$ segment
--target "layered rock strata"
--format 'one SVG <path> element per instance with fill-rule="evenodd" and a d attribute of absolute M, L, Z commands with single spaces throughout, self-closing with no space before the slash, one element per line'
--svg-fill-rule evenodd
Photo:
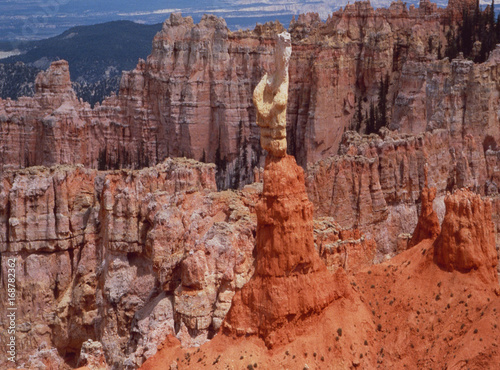
<path fill-rule="evenodd" d="M 446 192 L 463 187 L 469 187 L 481 194 L 496 194 L 497 157 L 492 150 L 485 153 L 472 135 L 465 135 L 463 142 L 456 142 L 451 136 L 448 130 L 441 129 L 417 135 L 399 134 L 384 129 L 380 135 L 362 136 L 352 132 L 345 133 L 338 156 L 319 161 L 308 168 L 307 188 L 309 197 L 315 206 L 315 211 L 318 216 L 332 216 L 343 228 L 357 228 L 377 241 L 377 259 L 382 259 L 396 252 L 399 234 L 413 234 L 418 220 L 418 207 L 421 191 L 425 184 L 425 166 L 428 168 L 429 186 L 436 188 L 436 198 L 434 202 L 438 219 L 443 221 L 445 210 L 443 201 Z"/>
<path fill-rule="evenodd" d="M 251 193 L 216 192 L 214 166 L 176 159 L 146 170 L 105 172 L 70 166 L 61 166 L 50 168 L 35 167 L 5 174 L 0 185 L 0 249 L 2 265 L 2 278 L 6 276 L 7 260 L 16 257 L 17 321 L 18 366 L 29 366 L 49 361 L 59 368 L 76 365 L 83 343 L 90 339 L 101 343 L 108 364 L 113 368 L 137 368 L 145 359 L 153 354 L 167 335 L 177 335 L 186 346 L 202 343 L 219 327 L 229 308 L 235 289 L 241 288 L 253 272 L 253 251 L 255 227 L 255 195 Z M 0 311 L 6 311 L 6 289 L 1 289 Z M 5 327 L 2 336 L 8 335 Z"/>
<path fill-rule="evenodd" d="M 442 229 L 436 239 L 434 232 L 414 246 L 387 261 L 348 275 L 351 284 L 349 298 L 334 300 L 318 315 L 305 314 L 297 321 L 291 313 L 288 323 L 278 326 L 266 338 L 267 348 L 261 340 L 251 335 L 259 325 L 269 329 L 270 318 L 284 306 L 282 314 L 295 306 L 296 292 L 290 289 L 282 289 L 283 282 L 268 274 L 274 256 L 285 271 L 297 246 L 291 241 L 290 255 L 282 255 L 281 248 L 274 248 L 275 254 L 269 254 L 270 249 L 288 241 L 287 224 L 287 218 L 282 218 L 284 205 L 278 206 L 282 194 L 277 192 L 278 187 L 285 189 L 290 179 L 281 177 L 275 178 L 276 186 L 268 188 L 271 200 L 264 195 L 257 209 L 260 223 L 262 210 L 266 211 L 265 216 L 273 216 L 273 233 L 263 240 L 257 235 L 257 269 L 253 278 L 235 297 L 226 325 L 226 331 L 236 333 L 238 328 L 233 323 L 241 324 L 239 337 L 220 335 L 198 349 L 184 349 L 172 340 L 166 340 L 158 354 L 145 363 L 143 370 L 155 369 L 164 366 L 196 369 L 203 366 L 265 368 L 323 367 L 354 368 L 407 368 L 450 367 L 459 368 L 464 364 L 477 368 L 492 368 L 499 362 L 498 344 L 500 329 L 497 324 L 500 310 L 500 289 L 495 274 L 497 264 L 489 200 L 485 201 L 469 190 L 459 190 L 446 198 L 446 214 Z M 431 202 L 432 192 L 426 187 L 422 197 L 423 211 L 420 215 L 419 225 L 435 225 Z M 271 169 L 276 170 L 276 159 L 270 159 L 266 168 L 265 181 L 273 178 Z M 287 294 L 279 302 L 280 308 L 272 306 L 277 294 Z M 258 232 L 267 229 L 267 217 L 259 226 Z M 267 256 L 267 260 L 262 261 L 263 269 L 259 269 L 259 254 Z M 301 293 L 302 284 L 296 284 L 297 293 Z M 266 280 L 273 283 L 273 290 L 266 284 Z M 294 280 L 295 276 L 291 273 L 286 279 Z M 307 306 L 308 298 L 303 298 L 302 304 Z M 297 221 L 297 216 L 290 215 L 290 220 Z M 304 243 L 300 232 L 298 242 Z M 312 288 L 313 297 L 319 293 Z M 263 330 L 255 332 L 263 336 Z"/>
<path fill-rule="evenodd" d="M 255 184 L 241 192 L 216 192 L 214 167 L 188 160 L 174 159 L 152 168 L 138 171 L 98 171 L 76 166 L 38 167 L 6 173 L 0 184 L 0 249 L 2 265 L 2 277 L 6 275 L 6 261 L 13 256 L 17 259 L 18 325 L 18 365 L 33 369 L 45 363 L 60 369 L 77 364 L 83 345 L 89 339 L 101 343 L 108 365 L 113 368 L 136 368 L 155 352 L 167 335 L 176 335 L 184 346 L 198 345 L 209 339 L 220 326 L 230 307 L 235 290 L 241 289 L 254 272 L 254 251 L 256 226 L 255 208 L 262 184 Z M 316 222 L 313 242 L 330 270 L 357 271 L 371 262 L 369 256 L 374 253 L 374 244 L 362 235 L 342 228 L 329 217 Z M 5 310 L 5 289 L 2 288 L 0 310 Z M 82 351 L 87 358 L 98 343 Z"/>
<path fill-rule="evenodd" d="M 291 156 L 280 158 L 270 156 L 266 160 L 266 166 L 264 172 L 264 186 L 262 196 L 257 206 L 257 235 L 255 272 L 250 281 L 240 290 L 234 296 L 231 308 L 224 324 L 224 332 L 239 335 L 257 335 L 264 339 L 268 348 L 292 340 L 294 333 L 293 329 L 303 318 L 319 313 L 332 301 L 348 294 L 346 273 L 341 270 L 335 275 L 330 274 L 314 247 L 313 226 L 313 206 L 307 198 L 304 183 L 304 173 Z"/>
<path fill-rule="evenodd" d="M 34 165 L 79 164 L 98 169 L 139 168 L 159 163 L 169 156 L 184 156 L 218 164 L 218 188 L 239 187 L 251 181 L 254 166 L 263 162 L 255 111 L 251 101 L 253 90 L 264 73 L 274 70 L 274 33 L 284 31 L 280 24 L 259 25 L 254 31 L 229 32 L 223 19 L 205 15 L 199 24 L 173 13 L 154 39 L 152 52 L 146 61 L 140 60 L 135 70 L 123 74 L 119 96 L 110 97 L 94 109 L 76 100 L 73 93 L 61 85 L 68 82 L 67 66 L 60 60 L 38 79 L 36 97 L 0 101 L 1 143 L 3 148 L 0 171 Z M 290 60 L 289 104 L 287 113 L 288 149 L 302 166 L 338 152 L 342 131 L 352 122 L 357 100 L 362 99 L 365 111 L 376 94 L 380 78 L 389 73 L 391 80 L 390 97 L 404 89 L 396 105 L 412 91 L 412 86 L 398 82 L 404 65 L 408 76 L 414 68 L 410 62 L 423 60 L 436 54 L 437 45 L 445 43 L 447 12 L 423 1 L 420 8 L 408 7 L 401 2 L 393 3 L 389 9 L 373 9 L 368 2 L 358 2 L 332 14 L 325 23 L 313 14 L 301 16 L 292 22 L 289 29 L 294 47 Z M 425 50 L 430 37 L 433 41 L 434 50 Z M 489 116 L 491 109 L 482 104 L 480 108 Z M 413 115 L 399 110 L 393 116 Z M 423 61 L 420 68 L 424 71 L 427 62 Z"/>
<path fill-rule="evenodd" d="M 377 245 L 373 239 L 367 237 L 357 229 L 346 229 L 342 227 L 330 217 L 321 217 L 314 220 L 314 236 L 316 249 L 330 271 L 334 272 L 341 268 L 350 273 L 354 273 L 374 263 Z"/>

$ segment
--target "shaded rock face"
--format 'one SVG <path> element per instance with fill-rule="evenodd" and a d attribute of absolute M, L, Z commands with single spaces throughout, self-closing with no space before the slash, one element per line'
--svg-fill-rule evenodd
<path fill-rule="evenodd" d="M 448 271 L 456 270 L 464 273 L 474 270 L 480 270 L 485 279 L 497 285 L 497 276 L 496 269 L 498 261 L 495 245 L 495 234 L 494 225 L 491 219 L 491 204 L 489 200 L 483 201 L 480 196 L 467 190 L 460 190 L 445 198 L 446 212 L 440 235 L 434 242 L 434 261 L 442 268 Z"/>
<path fill-rule="evenodd" d="M 437 215 L 433 208 L 433 202 L 436 196 L 436 188 L 428 188 L 427 167 L 425 167 L 425 184 L 421 194 L 421 207 L 417 225 L 409 242 L 408 247 L 410 248 L 418 244 L 422 241 L 426 239 L 434 240 L 440 233 L 441 229 L 439 220 Z"/>
<path fill-rule="evenodd" d="M 238 335 L 257 335 L 263 338 L 267 346 L 271 347 L 293 340 L 295 327 L 304 318 L 318 313 L 334 300 L 348 295 L 348 283 L 344 270 L 339 270 L 335 276 L 329 272 L 314 247 L 313 224 L 313 207 L 308 199 L 305 191 L 303 171 L 291 156 L 280 158 L 270 156 L 266 160 L 266 166 L 264 172 L 264 186 L 262 196 L 257 206 L 257 236 L 255 272 L 251 280 L 234 296 L 231 308 L 224 324 L 224 332 Z"/>

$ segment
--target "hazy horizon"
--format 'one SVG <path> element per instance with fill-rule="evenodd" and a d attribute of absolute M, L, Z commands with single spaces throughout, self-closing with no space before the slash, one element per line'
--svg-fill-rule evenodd
<path fill-rule="evenodd" d="M 328 15 L 349 3 L 355 2 L 348 0 L 200 0 L 194 2 L 188 2 L 184 0 L 151 0 L 147 1 L 127 0 L 88 0 L 84 1 L 70 0 L 3 0 L 0 4 L 0 41 L 38 40 L 56 36 L 75 26 L 90 25 L 118 20 L 129 20 L 137 23 L 150 24 L 161 23 L 168 18 L 171 12 L 180 12 L 186 16 L 192 16 L 195 22 L 199 21 L 203 14 L 214 14 L 224 17 L 230 30 L 253 28 L 256 23 L 278 20 L 286 26 L 294 15 L 309 12 L 317 12 L 322 19 L 327 19 Z M 371 4 L 375 7 L 387 7 L 394 1 L 390 0 L 372 0 Z M 430 0 L 442 7 L 447 6 L 448 0 Z M 408 0 L 405 4 L 418 6 L 420 0 Z M 489 0 L 481 0 L 481 4 L 491 4 Z M 498 5 L 496 12 L 500 10 Z"/>
<path fill-rule="evenodd" d="M 5 0 L 0 3 L 0 40 L 6 41 L 21 40 L 33 40 L 42 39 L 58 35 L 72 27 L 82 25 L 89 25 L 116 20 L 130 20 L 138 23 L 151 24 L 160 23 L 167 19 L 171 12 L 181 12 L 187 16 L 192 16 L 195 22 L 199 21 L 203 14 L 209 13 L 224 17 L 230 29 L 253 28 L 257 22 L 261 23 L 271 20 L 278 20 L 287 26 L 293 15 L 308 12 L 317 12 L 324 19 L 334 11 L 354 1 L 340 0 L 250 0 L 201 0 L 194 2 L 188 2 L 181 0 L 153 0 L 145 2 L 139 2 L 135 0 L 111 0 L 107 1 L 95 0 L 80 1 L 72 0 Z M 393 1 L 387 0 L 375 0 L 370 2 L 374 7 L 388 6 Z M 446 5 L 447 0 L 440 0 L 436 2 L 441 6 Z M 407 4 L 418 4 L 419 0 L 409 0 Z"/>

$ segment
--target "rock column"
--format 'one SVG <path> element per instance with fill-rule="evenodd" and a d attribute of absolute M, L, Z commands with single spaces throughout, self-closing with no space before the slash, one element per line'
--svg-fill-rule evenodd
<path fill-rule="evenodd" d="M 348 285 L 345 273 L 341 270 L 334 276 L 326 268 L 314 246 L 313 225 L 313 206 L 307 196 L 303 169 L 297 165 L 294 157 L 286 155 L 286 106 L 288 83 L 288 71 L 278 71 L 269 78 L 265 75 L 254 94 L 254 101 L 258 111 L 258 123 L 261 128 L 261 144 L 269 152 L 264 171 L 263 193 L 257 207 L 257 227 L 256 268 L 253 278 L 235 296 L 223 327 L 224 332 L 239 335 L 255 334 L 264 339 L 268 347 L 292 340 L 297 326 L 301 320 L 313 314 L 318 313 L 336 298 L 346 295 Z M 290 36 L 282 33 L 278 38 L 277 65 L 286 66 L 291 50 L 285 45 Z M 277 81 L 282 81 L 276 86 Z"/>

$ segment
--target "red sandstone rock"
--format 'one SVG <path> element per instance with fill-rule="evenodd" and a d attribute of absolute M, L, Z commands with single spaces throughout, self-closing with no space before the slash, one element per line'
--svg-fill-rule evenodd
<path fill-rule="evenodd" d="M 303 171 L 291 156 L 280 158 L 270 156 L 266 160 L 266 166 L 264 172 L 264 187 L 261 199 L 257 207 L 257 225 L 256 270 L 251 280 L 234 296 L 232 305 L 224 324 L 224 332 L 240 335 L 256 334 L 264 339 L 268 347 L 272 347 L 279 343 L 285 343 L 293 339 L 293 326 L 308 316 L 318 313 L 334 300 L 347 295 L 347 281 L 342 269 L 335 276 L 328 272 L 314 247 L 313 228 L 313 208 L 306 196 Z"/>
<path fill-rule="evenodd" d="M 333 272 L 342 267 L 347 273 L 354 273 L 364 268 L 373 264 L 376 251 L 376 244 L 374 240 L 365 236 L 357 229 L 344 229 L 330 217 L 322 217 L 314 220 L 314 235 L 316 248 L 324 261 L 328 269 Z"/>
<path fill-rule="evenodd" d="M 343 228 L 356 228 L 377 241 L 377 260 L 382 260 L 396 252 L 399 234 L 413 234 L 417 223 L 418 214 L 416 205 L 425 182 L 424 167 L 428 165 L 429 178 L 432 186 L 436 188 L 436 213 L 441 221 L 445 215 L 443 201 L 446 191 L 467 186 L 482 191 L 488 175 L 492 180 L 488 181 L 490 189 L 494 189 L 497 169 L 495 151 L 488 151 L 488 167 L 482 150 L 471 135 L 466 136 L 461 144 L 457 146 L 447 130 L 437 130 L 418 135 L 399 134 L 383 130 L 383 138 L 375 135 L 365 136 L 350 132 L 345 133 L 339 155 L 309 165 L 307 183 L 308 194 L 315 207 L 315 211 L 318 216 L 332 216 Z"/>
<path fill-rule="evenodd" d="M 183 325 L 190 333 L 181 339 L 186 346 L 206 341 L 210 333 L 219 327 L 227 312 L 234 292 L 248 280 L 253 272 L 253 256 L 255 222 L 254 209 L 255 195 L 250 193 L 216 192 L 214 166 L 183 159 L 169 159 L 163 164 L 139 171 L 124 170 L 105 172 L 69 166 L 47 168 L 35 167 L 6 174 L 0 184 L 0 248 L 2 263 L 2 277 L 6 272 L 6 259 L 17 257 L 16 280 L 19 306 L 18 359 L 24 361 L 39 352 L 39 359 L 33 358 L 33 365 L 49 356 L 76 364 L 83 343 L 89 338 L 101 342 L 109 362 L 136 367 L 156 352 L 157 346 L 167 335 L 177 335 L 176 328 Z M 203 264 L 192 269 L 191 256 L 205 255 Z M 5 288 L 0 293 L 0 311 L 5 311 L 7 301 Z M 47 342 L 47 350 L 36 351 L 41 342 Z M 194 282 L 202 273 L 205 280 Z"/>
<path fill-rule="evenodd" d="M 68 61 L 60 60 L 52 63 L 48 70 L 40 72 L 36 79 L 35 84 L 37 94 L 69 94 L 73 91 L 70 78 Z"/>
<path fill-rule="evenodd" d="M 456 270 L 464 273 L 474 270 L 480 270 L 485 278 L 496 285 L 498 281 L 496 268 L 498 261 L 495 245 L 495 236 L 494 225 L 491 219 L 491 204 L 489 200 L 482 200 L 480 196 L 467 190 L 460 190 L 445 198 L 446 212 L 440 235 L 434 242 L 434 260 L 439 266 L 448 271 Z"/>
<path fill-rule="evenodd" d="M 212 161 L 218 149 L 229 160 L 228 173 L 236 172 L 234 158 L 238 153 L 236 118 L 242 121 L 243 140 L 258 142 L 249 101 L 252 86 L 261 76 L 257 71 L 271 67 L 266 53 L 273 47 L 268 40 L 274 29 L 224 34 L 222 24 L 209 16 L 199 26 L 174 16 L 158 37 L 152 56 L 123 77 L 120 96 L 111 98 L 95 110 L 76 101 L 68 90 L 67 67 L 60 61 L 41 78 L 37 96 L 16 101 L 0 101 L 1 180 L 0 185 L 0 239 L 3 259 L 22 250 L 26 257 L 19 260 L 20 291 L 30 303 L 22 313 L 34 326 L 22 326 L 23 356 L 45 339 L 63 351 L 79 353 L 81 342 L 95 335 L 96 326 L 108 354 L 121 363 L 126 353 L 133 364 L 140 364 L 178 324 L 185 329 L 182 339 L 185 344 L 198 344 L 207 339 L 208 326 L 219 327 L 236 288 L 241 288 L 252 273 L 253 226 L 248 210 L 254 206 L 229 193 L 206 195 L 197 193 L 215 189 L 213 170 L 192 176 L 191 170 L 145 170 L 142 175 L 127 170 L 105 175 L 89 170 L 68 171 L 33 169 L 6 175 L 4 170 L 37 164 L 82 163 L 92 168 L 129 166 L 140 167 L 157 163 L 166 155 L 203 154 L 202 141 L 211 145 L 206 157 Z M 468 61 L 418 62 L 430 33 L 440 33 L 439 17 L 429 16 L 431 6 L 407 9 L 401 4 L 375 11 L 366 3 L 346 7 L 321 26 L 313 16 L 302 17 L 294 29 L 307 33 L 307 38 L 296 36 L 292 61 L 289 121 L 299 163 L 336 152 L 343 128 L 351 121 L 356 93 L 350 90 L 357 82 L 373 96 L 380 76 L 394 65 L 393 45 L 401 33 L 411 32 L 410 41 L 401 45 L 411 50 L 398 87 L 395 115 L 403 133 L 436 129 L 431 133 L 347 140 L 339 158 L 326 160 L 322 171 L 312 170 L 308 190 L 316 208 L 344 223 L 366 230 L 379 241 L 379 256 L 392 252 L 384 241 L 414 228 L 417 219 L 415 203 L 423 183 L 423 163 L 428 162 L 438 198 L 453 187 L 472 186 L 482 189 L 487 178 L 490 190 L 499 184 L 497 148 L 498 136 L 498 49 L 483 66 L 471 66 Z M 200 286 L 177 288 L 182 276 L 182 261 L 191 254 L 200 254 L 197 249 L 211 252 L 207 260 L 208 279 Z M 214 137 L 190 139 L 191 132 L 185 123 L 204 130 L 194 117 L 200 113 L 213 117 Z M 205 55 L 198 42 L 199 33 L 208 45 L 210 59 L 229 62 L 204 68 Z M 486 175 L 482 147 L 488 149 Z M 396 343 L 400 340 L 394 325 L 391 330 Z M 133 339 L 124 328 L 130 329 L 135 319 Z M 445 84 L 452 82 L 451 94 L 445 93 Z M 394 349 L 394 359 L 401 355 L 401 348 Z M 291 307 L 309 307 L 292 301 Z M 203 333 L 193 339 L 189 331 Z M 228 74 L 233 81 L 226 91 Z M 217 75 L 208 82 L 202 76 Z M 436 348 L 432 356 L 442 358 Z M 361 30 L 372 36 L 362 38 Z M 247 56 L 257 54 L 257 62 Z M 186 69 L 191 79 L 185 83 Z M 158 286 L 165 290 L 156 296 Z M 207 85 L 217 87 L 208 92 Z"/>
<path fill-rule="evenodd" d="M 222 368 L 235 366 L 273 369 L 307 367 L 327 368 L 334 365 L 343 368 L 418 368 L 443 367 L 460 368 L 464 363 L 475 368 L 495 368 L 499 361 L 498 342 L 500 338 L 500 328 L 497 324 L 500 316 L 500 290 L 497 283 L 482 280 L 480 271 L 472 271 L 466 274 L 456 271 L 444 271 L 435 264 L 432 240 L 428 239 L 389 260 L 358 272 L 350 277 L 353 288 L 351 298 L 333 301 L 320 315 L 313 315 L 304 319 L 303 326 L 297 325 L 294 332 L 293 341 L 269 350 L 256 336 L 244 336 L 237 338 L 218 335 L 210 342 L 197 349 L 183 349 L 174 344 L 165 346 L 144 364 L 143 370 L 156 369 L 175 362 L 182 368 L 196 368 L 213 365 Z M 468 216 L 464 220 L 473 221 Z"/>
<path fill-rule="evenodd" d="M 107 365 L 104 351 L 101 343 L 90 340 L 90 339 L 83 343 L 79 360 L 78 365 L 80 367 L 86 367 L 87 369 L 104 370 L 108 370 L 110 367 Z"/>

